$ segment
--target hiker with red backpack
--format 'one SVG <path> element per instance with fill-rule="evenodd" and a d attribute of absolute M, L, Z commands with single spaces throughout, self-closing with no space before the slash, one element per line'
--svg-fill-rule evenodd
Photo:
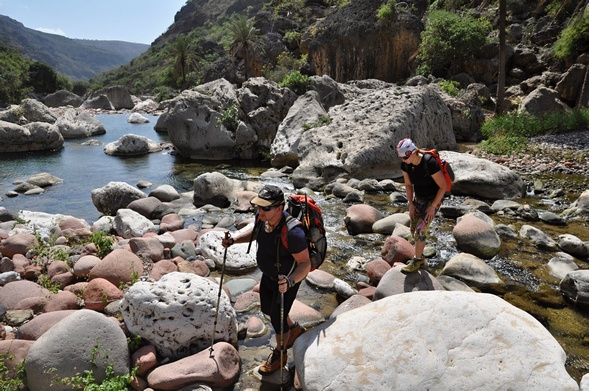
<path fill-rule="evenodd" d="M 413 235 L 415 255 L 401 270 L 405 274 L 413 273 L 427 266 L 423 253 L 426 243 L 426 238 L 429 225 L 433 220 L 449 187 L 446 179 L 437 158 L 416 147 L 411 139 L 407 138 L 400 141 L 396 148 L 398 157 L 402 160 L 401 169 L 403 171 L 404 183 L 409 204 L 411 234 Z"/>
<path fill-rule="evenodd" d="M 263 375 L 268 375 L 284 367 L 287 361 L 287 351 L 294 343 L 295 339 L 305 331 L 303 327 L 293 321 L 289 315 L 301 283 L 305 278 L 311 269 L 311 263 L 306 234 L 301 224 L 294 225 L 285 232 L 283 229 L 291 216 L 285 211 L 285 199 L 283 191 L 278 186 L 266 185 L 261 190 L 250 202 L 256 209 L 256 224 L 251 228 L 232 237 L 223 238 L 222 245 L 226 248 L 236 243 L 247 243 L 253 237 L 258 243 L 256 256 L 258 266 L 262 272 L 259 291 L 262 312 L 270 317 L 271 324 L 274 328 L 277 346 L 266 361 L 259 367 L 259 372 Z M 283 241 L 282 235 L 286 236 Z"/>

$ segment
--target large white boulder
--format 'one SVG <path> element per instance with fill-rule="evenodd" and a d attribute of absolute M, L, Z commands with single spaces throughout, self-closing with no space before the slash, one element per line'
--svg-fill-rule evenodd
<path fill-rule="evenodd" d="M 578 386 L 565 369 L 566 354 L 551 334 L 534 317 L 491 294 L 463 292 L 427 291 L 395 295 L 360 307 L 341 314 L 331 321 L 309 330 L 297 339 L 294 346 L 295 364 L 298 377 L 305 390 L 417 390 L 444 391 L 497 390 L 506 389 L 531 391 L 560 390 L 578 391 Z"/>
<path fill-rule="evenodd" d="M 162 357 L 178 358 L 197 353 L 210 346 L 212 340 L 228 342 L 236 346 L 237 342 L 237 318 L 229 298 L 223 290 L 221 290 L 217 322 L 213 339 L 213 333 L 219 285 L 206 278 L 193 274 L 174 272 L 164 275 L 158 282 L 137 282 L 126 293 L 121 303 L 121 312 L 127 328 L 132 334 L 139 335 L 154 345 Z"/>

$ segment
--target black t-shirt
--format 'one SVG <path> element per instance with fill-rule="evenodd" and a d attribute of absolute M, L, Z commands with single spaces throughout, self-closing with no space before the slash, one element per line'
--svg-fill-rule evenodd
<path fill-rule="evenodd" d="M 288 249 L 282 244 L 281 234 L 285 224 L 287 213 L 284 212 L 281 222 L 272 232 L 268 233 L 264 230 L 263 222 L 257 233 L 257 242 L 258 246 L 257 253 L 257 262 L 258 266 L 263 273 L 272 279 L 277 280 L 278 275 L 277 268 L 277 249 L 280 255 L 280 274 L 287 276 L 293 267 L 295 261 L 292 255 L 301 252 L 307 248 L 307 243 L 305 233 L 301 225 L 294 226 L 288 234 Z"/>
<path fill-rule="evenodd" d="M 423 154 L 423 157 L 418 165 L 408 164 L 404 162 L 401 163 L 401 169 L 408 174 L 414 189 L 415 196 L 420 199 L 433 200 L 440 188 L 431 176 L 441 170 L 435 158 L 428 154 Z M 427 164 L 427 171 L 425 167 Z"/>

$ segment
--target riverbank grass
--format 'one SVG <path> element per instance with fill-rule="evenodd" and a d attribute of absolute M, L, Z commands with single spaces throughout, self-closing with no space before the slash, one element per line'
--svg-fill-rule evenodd
<path fill-rule="evenodd" d="M 509 155 L 514 152 L 517 153 L 522 152 L 528 145 L 528 138 L 536 136 L 547 135 L 564 133 L 589 128 L 589 109 L 577 109 L 558 113 L 552 112 L 541 116 L 537 116 L 526 114 L 514 114 L 512 113 L 500 116 L 487 120 L 483 125 L 481 129 L 485 140 L 480 143 L 479 147 L 486 152 L 497 155 Z"/>

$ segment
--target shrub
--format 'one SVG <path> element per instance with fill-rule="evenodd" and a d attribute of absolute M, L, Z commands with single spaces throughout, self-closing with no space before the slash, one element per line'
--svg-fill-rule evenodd
<path fill-rule="evenodd" d="M 387 2 L 380 7 L 377 12 L 377 18 L 380 20 L 391 23 L 395 15 L 396 7 L 396 0 L 387 0 Z"/>
<path fill-rule="evenodd" d="M 305 93 L 307 89 L 310 82 L 309 77 L 305 75 L 302 75 L 299 71 L 295 71 L 286 75 L 283 79 L 279 84 L 280 87 L 286 87 L 290 89 L 298 95 L 301 95 Z"/>
<path fill-rule="evenodd" d="M 418 72 L 422 73 L 428 71 L 437 76 L 446 77 L 457 72 L 456 70 L 464 60 L 473 57 L 474 53 L 486 44 L 491 28 L 491 24 L 487 19 L 481 18 L 477 19 L 469 15 L 459 15 L 448 11 L 438 10 L 430 13 L 425 29 L 421 35 L 421 43 L 417 60 L 419 64 Z"/>
<path fill-rule="evenodd" d="M 114 238 L 103 231 L 93 231 L 91 237 L 91 239 L 96 248 L 98 257 L 103 258 L 107 255 L 112 251 L 112 246 L 114 242 Z"/>
<path fill-rule="evenodd" d="M 589 10 L 584 15 L 580 15 L 574 18 L 561 32 L 553 48 L 555 56 L 561 59 L 574 59 L 581 54 L 587 52 L 589 49 Z"/>
<path fill-rule="evenodd" d="M 222 111 L 221 117 L 217 118 L 217 124 L 225 126 L 225 128 L 233 132 L 237 130 L 239 118 L 238 117 L 238 110 L 235 104 L 231 104 Z"/>
<path fill-rule="evenodd" d="M 459 87 L 460 83 L 456 81 L 444 80 L 442 80 L 437 82 L 441 89 L 449 95 L 452 96 L 457 96 L 459 92 Z"/>
<path fill-rule="evenodd" d="M 508 114 L 491 119 L 484 123 L 482 127 L 482 133 L 486 140 L 480 143 L 480 147 L 487 152 L 495 154 L 507 155 L 513 152 L 519 152 L 527 146 L 527 139 L 530 137 L 548 134 L 558 134 L 585 128 L 589 127 L 589 109 L 582 109 L 561 113 L 550 113 L 540 116 L 534 116 L 527 114 Z"/>

